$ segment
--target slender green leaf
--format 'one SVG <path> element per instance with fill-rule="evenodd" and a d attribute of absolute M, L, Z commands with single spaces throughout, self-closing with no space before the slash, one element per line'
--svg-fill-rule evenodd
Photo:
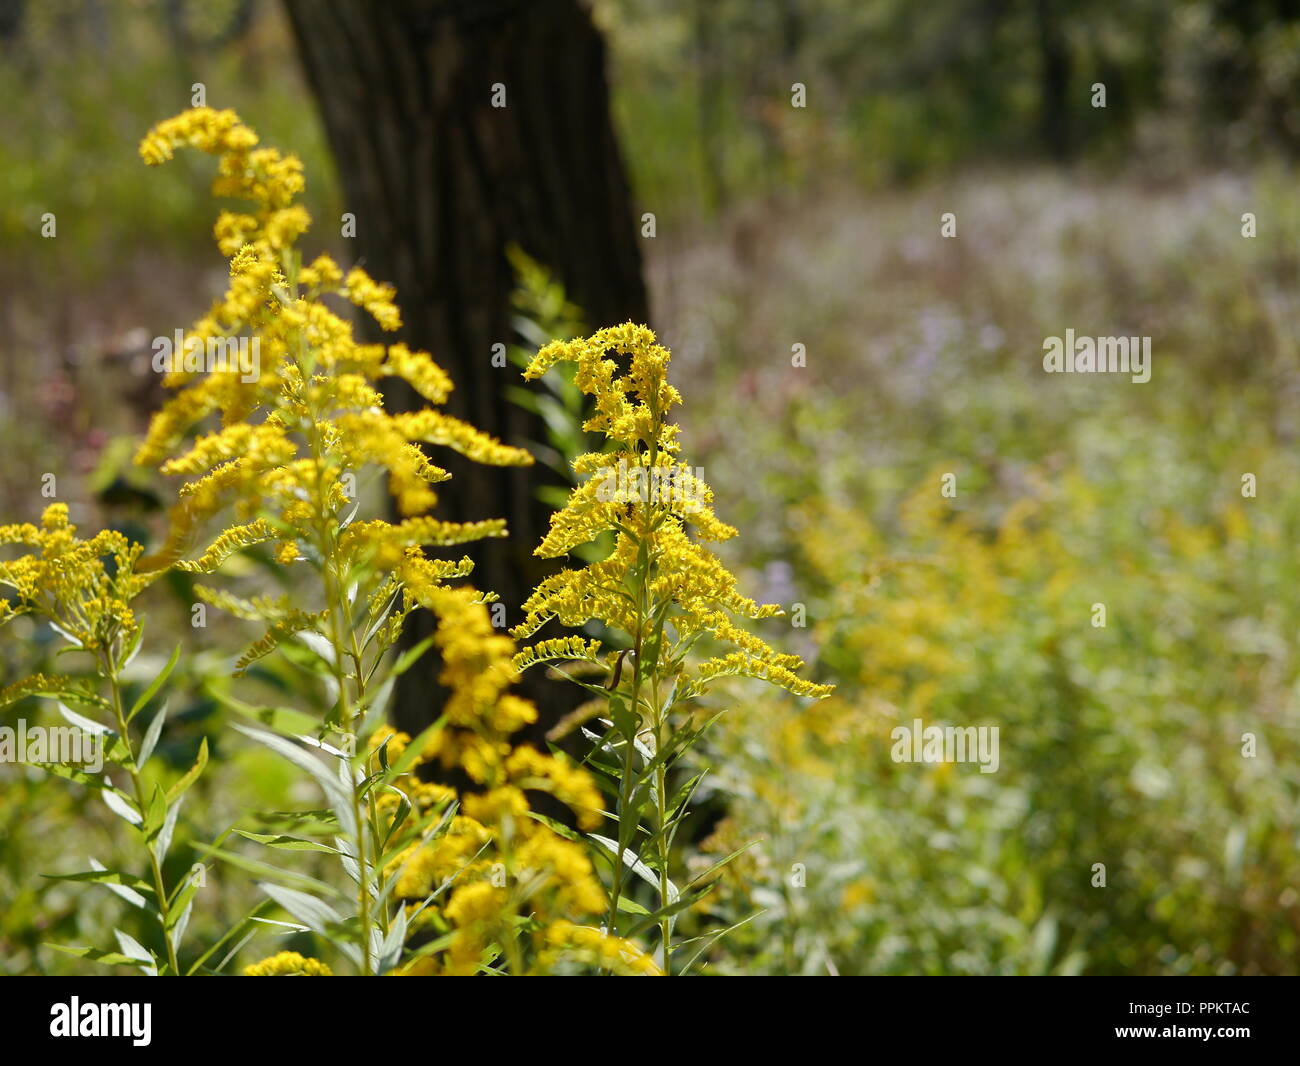
<path fill-rule="evenodd" d="M 243 918 L 216 942 L 192 964 L 186 975 L 193 975 L 219 950 L 232 939 L 241 934 L 264 910 L 268 909 L 274 904 L 269 900 L 262 900 Z"/>
<path fill-rule="evenodd" d="M 189 789 L 201 774 L 208 761 L 208 752 L 207 737 L 202 737 L 197 759 L 193 767 L 169 789 L 166 795 L 166 803 L 173 803 Z"/>
<path fill-rule="evenodd" d="M 84 732 L 96 736 L 110 737 L 118 735 L 113 729 L 73 711 L 61 702 L 57 703 L 60 714 L 69 722 Z"/>
<path fill-rule="evenodd" d="M 142 767 L 147 763 L 153 752 L 160 737 L 162 728 L 167 712 L 167 705 L 165 701 L 152 720 L 141 743 L 136 760 L 136 767 Z"/>
<path fill-rule="evenodd" d="M 279 868 L 252 858 L 209 845 L 201 844 L 194 845 L 201 853 L 260 877 L 274 877 L 286 883 L 298 885 L 323 894 L 341 895 L 326 883 L 310 876 L 292 871 Z"/>
<path fill-rule="evenodd" d="M 105 788 L 100 793 L 106 805 L 117 815 L 133 825 L 141 825 L 142 817 L 131 800 L 115 788 Z"/>
<path fill-rule="evenodd" d="M 342 915 L 320 899 L 309 894 L 267 882 L 260 882 L 259 887 L 286 911 L 314 931 L 332 939 L 336 934 L 337 929 L 343 922 Z"/>
<path fill-rule="evenodd" d="M 127 965 L 135 967 L 139 965 L 138 960 L 127 955 L 85 947 L 72 947 L 48 942 L 44 946 L 74 957 L 85 958 L 107 965 Z"/>
<path fill-rule="evenodd" d="M 278 849 L 296 851 L 315 851 L 333 854 L 341 854 L 338 850 L 325 844 L 315 841 L 287 835 L 278 835 L 258 834 L 241 830 L 236 830 L 237 834 L 261 844 Z"/>
<path fill-rule="evenodd" d="M 401 676 L 426 652 L 433 642 L 433 636 L 424 639 L 401 654 L 394 663 L 390 673 L 394 677 Z"/>
<path fill-rule="evenodd" d="M 719 872 L 734 859 L 756 845 L 758 841 L 754 840 L 736 849 L 722 859 L 717 861 L 702 873 L 693 878 L 686 886 L 688 890 L 702 884 L 711 878 L 714 874 Z"/>
<path fill-rule="evenodd" d="M 144 813 L 142 829 L 148 840 L 155 841 L 165 821 L 168 810 L 167 796 L 163 793 L 161 786 L 155 783 L 148 806 Z"/>
<path fill-rule="evenodd" d="M 205 691 L 224 706 L 249 719 L 279 732 L 287 734 L 309 733 L 319 728 L 321 723 L 315 717 L 293 708 L 283 707 L 258 707 L 240 700 L 222 691 L 214 686 L 206 686 Z"/>
<path fill-rule="evenodd" d="M 181 646 L 178 642 L 165 666 L 134 703 L 127 716 L 127 722 L 131 721 L 149 702 L 165 683 L 179 660 L 181 652 Z"/>
<path fill-rule="evenodd" d="M 170 847 L 183 798 L 179 797 L 176 802 L 169 805 L 164 819 L 155 842 L 155 852 L 160 863 L 166 855 Z"/>
<path fill-rule="evenodd" d="M 658 891 L 660 890 L 660 883 L 658 875 L 643 862 L 628 848 L 623 848 L 622 853 L 622 859 L 625 865 Z M 589 834 L 590 838 L 598 842 L 613 855 L 619 855 L 619 847 L 617 842 L 606 837 L 595 834 Z M 669 902 L 674 902 L 679 896 L 679 892 L 671 880 L 667 882 Z"/>
<path fill-rule="evenodd" d="M 708 937 L 701 946 L 682 967 L 678 972 L 682 975 L 686 975 L 691 967 L 699 960 L 710 947 L 724 936 L 746 924 L 765 912 L 761 910 L 727 927 Z"/>
<path fill-rule="evenodd" d="M 145 973 L 152 976 L 157 976 L 157 961 L 152 954 L 130 935 L 119 929 L 114 929 L 115 936 L 124 955 L 129 958 Z"/>

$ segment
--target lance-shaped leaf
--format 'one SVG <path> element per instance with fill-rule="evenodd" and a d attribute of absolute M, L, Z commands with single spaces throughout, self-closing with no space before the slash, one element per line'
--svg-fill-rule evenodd
<path fill-rule="evenodd" d="M 324 790 L 330 805 L 345 833 L 355 838 L 357 834 L 357 826 L 350 793 L 321 759 L 315 757 L 295 742 L 273 734 L 236 725 L 237 730 L 271 749 L 310 774 Z"/>
<path fill-rule="evenodd" d="M 201 741 L 197 759 L 193 767 L 169 789 L 166 795 L 166 802 L 173 805 L 193 784 L 201 774 L 208 761 L 208 751 L 207 738 L 203 737 Z"/>
<path fill-rule="evenodd" d="M 92 857 L 89 861 L 92 869 L 84 872 L 58 875 L 46 874 L 42 876 L 49 880 L 73 882 L 82 882 L 102 885 L 132 905 L 145 910 L 149 903 L 144 894 L 154 895 L 153 885 L 142 878 L 120 871 L 108 869 Z"/>
<path fill-rule="evenodd" d="M 151 976 L 158 976 L 157 961 L 152 954 L 128 934 L 116 928 L 114 933 L 123 954 L 132 961 L 145 974 Z"/>
<path fill-rule="evenodd" d="M 156 677 L 133 704 L 127 716 L 127 722 L 131 721 L 149 702 L 165 683 L 179 660 L 182 646 L 178 643 L 174 649 L 166 664 Z"/>

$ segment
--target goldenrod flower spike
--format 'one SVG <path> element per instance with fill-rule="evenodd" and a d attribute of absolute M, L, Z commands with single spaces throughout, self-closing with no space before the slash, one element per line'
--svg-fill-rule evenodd
<path fill-rule="evenodd" d="M 801 680 L 793 673 L 803 665 L 797 656 L 782 655 L 731 621 L 733 616 L 759 620 L 784 614 L 778 605 L 760 605 L 736 592 L 736 580 L 716 556 L 687 536 L 691 527 L 700 540 L 719 541 L 737 535 L 734 528 L 721 522 L 711 510 L 713 492 L 696 471 L 676 458 L 678 427 L 665 421 L 666 410 L 682 401 L 665 376 L 670 356 L 647 327 L 628 324 L 599 331 L 589 338 L 546 345 L 531 361 L 524 376 L 535 379 L 560 361 L 577 363 L 576 383 L 595 400 L 596 412 L 583 428 L 602 431 L 620 448 L 579 457 L 574 468 L 588 479 L 573 490 L 565 507 L 552 516 L 548 534 L 535 551 L 541 557 L 559 557 L 609 531 L 617 535 L 609 558 L 577 571 L 567 569 L 543 581 L 524 605 L 526 620 L 512 632 L 518 637 L 528 638 L 553 618 L 574 629 L 596 620 L 631 635 L 637 624 L 637 606 L 624 592 L 643 554 L 654 570 L 647 575 L 650 600 L 664 610 L 676 636 L 667 643 L 664 661 L 682 666 L 694 695 L 711 679 L 731 673 L 759 677 L 802 696 L 823 698 L 832 688 Z M 738 650 L 688 670 L 680 656 L 702 636 L 737 646 Z M 541 658 L 556 658 L 544 644 L 523 651 L 515 661 L 522 668 Z M 626 370 L 608 355 L 626 357 Z"/>
<path fill-rule="evenodd" d="M 379 385 L 386 378 L 402 378 L 431 404 L 444 404 L 453 384 L 427 353 L 411 351 L 405 344 L 369 345 L 356 341 L 350 324 L 325 305 L 325 298 L 335 296 L 363 308 L 386 331 L 401 325 L 393 287 L 375 281 L 358 267 L 345 272 L 326 255 L 303 267 L 294 244 L 311 222 L 297 201 L 305 186 L 299 160 L 265 147 L 233 111 L 197 108 L 160 123 L 143 140 L 140 151 L 147 164 L 162 164 L 186 146 L 218 157 L 214 193 L 250 201 L 248 212 L 221 212 L 215 234 L 219 250 L 231 260 L 228 292 L 174 346 L 165 383 L 177 392 L 154 417 L 136 460 L 193 479 L 181 488 L 168 543 L 155 561 L 158 566 L 183 559 L 205 521 L 229 505 L 245 523 L 221 535 L 196 562 L 179 565 L 207 573 L 233 551 L 264 540 L 280 540 L 279 558 L 289 561 L 306 556 L 290 545 L 317 537 L 319 518 L 307 498 L 333 516 L 351 504 L 345 480 L 370 463 L 385 470 L 400 513 L 417 516 L 437 504 L 433 486 L 450 476 L 426 457 L 419 444 L 442 445 L 488 465 L 527 465 L 533 458 L 434 408 L 391 416 L 384 411 Z M 351 556 L 392 569 L 403 562 L 407 546 L 457 543 L 505 532 L 500 520 L 464 524 L 428 521 L 423 525 L 392 528 L 380 521 L 367 522 L 347 537 Z M 223 428 L 199 438 L 186 452 L 173 454 L 190 429 L 217 415 Z M 229 354 L 235 340 L 254 342 L 257 359 L 212 360 L 211 353 Z"/>
<path fill-rule="evenodd" d="M 607 900 L 584 846 L 564 838 L 533 816 L 526 792 L 547 792 L 572 809 L 579 825 L 590 830 L 601 824 L 603 801 L 589 773 L 558 756 L 511 745 L 510 735 L 537 718 L 534 705 L 508 692 L 518 673 L 513 666 L 514 642 L 493 628 L 485 605 L 472 588 L 410 585 L 407 591 L 438 616 L 434 637 L 443 667 L 439 680 L 450 694 L 444 708 L 449 725 L 415 758 L 414 766 L 430 761 L 463 771 L 482 790 L 462 796 L 463 813 L 454 819 L 449 832 L 430 845 L 415 845 L 395 857 L 384 874 L 397 877 L 395 893 L 401 899 L 420 900 L 454 877 L 455 885 L 439 913 L 453 932 L 446 960 L 429 960 L 402 971 L 405 975 L 476 973 L 486 961 L 492 943 L 514 943 L 513 924 L 518 913 L 529 913 L 539 923 L 530 938 L 536 965 L 548 969 L 560 963 L 595 964 L 605 960 L 592 955 L 590 940 L 559 935 L 578 918 L 597 920 L 604 912 Z M 626 940 L 609 936 L 603 950 L 628 961 L 625 968 L 639 972 L 654 972 L 640 948 Z M 452 794 L 438 785 L 408 791 L 408 799 L 419 810 L 443 806 Z M 385 743 L 391 760 L 411 744 L 410 736 L 388 732 L 374 740 L 375 748 Z M 507 948 L 510 973 L 526 972 L 528 966 L 516 945 Z M 504 881 L 493 872 L 496 866 L 517 872 Z"/>
<path fill-rule="evenodd" d="M 628 323 L 576 340 L 551 343 L 540 350 L 525 369 L 526 378 L 537 378 L 562 361 L 576 364 L 575 383 L 592 398 L 594 411 L 583 427 L 606 435 L 608 450 L 579 457 L 573 467 L 581 479 L 535 553 L 557 558 L 610 533 L 613 547 L 606 558 L 580 569 L 565 569 L 543 580 L 524 604 L 525 620 L 511 632 L 522 640 L 533 636 L 552 619 L 577 630 L 598 625 L 616 633 L 617 647 L 602 655 L 597 645 L 580 637 L 548 638 L 523 649 L 513 661 L 521 669 L 546 661 L 570 660 L 604 673 L 605 685 L 581 684 L 607 703 L 612 727 L 599 750 L 621 752 L 621 758 L 601 765 L 617 783 L 618 841 L 599 840 L 612 854 L 613 885 L 605 929 L 618 928 L 625 866 L 639 862 L 634 845 L 658 873 L 660 955 L 665 972 L 673 973 L 673 922 L 683 908 L 669 874 L 672 838 L 685 807 L 670 808 L 668 777 L 676 760 L 699 734 L 685 723 L 687 706 L 720 676 L 738 675 L 761 679 L 803 697 L 824 698 L 832 688 L 799 677 L 800 657 L 779 653 L 734 620 L 772 618 L 784 613 L 777 605 L 761 605 L 737 592 L 736 579 L 700 541 L 722 541 L 737 534 L 712 511 L 713 493 L 702 477 L 681 458 L 677 427 L 665 417 L 682 398 L 666 378 L 670 355 L 647 327 Z M 564 932 L 580 939 L 615 973 L 628 963 L 616 950 L 590 940 L 595 930 Z M 721 653 L 700 663 L 691 654 L 701 642 L 722 645 Z"/>
<path fill-rule="evenodd" d="M 0 622 L 32 611 L 50 620 L 83 649 L 93 653 L 124 647 L 135 638 L 139 627 L 130 602 L 159 575 L 136 572 L 142 549 L 114 530 L 102 531 L 87 541 L 77 537 L 65 504 L 57 502 L 44 509 L 40 529 L 28 523 L 0 526 L 0 545 L 20 544 L 37 550 L 0 564 L 0 590 L 11 589 L 10 597 L 0 597 Z"/>

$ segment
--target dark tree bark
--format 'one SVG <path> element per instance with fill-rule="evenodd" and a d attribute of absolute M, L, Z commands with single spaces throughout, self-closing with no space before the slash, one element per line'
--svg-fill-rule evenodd
<path fill-rule="evenodd" d="M 1069 98 L 1071 74 L 1070 55 L 1064 33 L 1063 12 L 1057 0 L 1036 0 L 1034 11 L 1038 42 L 1040 70 L 1040 126 L 1042 142 L 1054 160 L 1064 162 L 1070 158 L 1074 146 L 1071 102 Z"/>
<path fill-rule="evenodd" d="M 609 114 L 604 44 L 585 7 L 574 0 L 285 0 L 293 30 L 337 160 L 348 211 L 355 213 L 357 254 L 373 277 L 396 284 L 404 321 L 401 340 L 431 352 L 456 383 L 448 410 L 511 444 L 545 439 L 532 417 L 505 399 L 507 387 L 521 383 L 518 368 L 492 366 L 492 345 L 512 341 L 509 300 L 514 278 L 503 251 L 511 241 L 556 272 L 592 327 L 649 317 L 629 188 Z M 500 469 L 471 465 L 441 451 L 433 460 L 451 470 L 454 479 L 438 486 L 440 516 L 460 520 L 507 516 L 511 537 L 474 546 L 475 584 L 499 593 L 510 625 L 520 621 L 519 606 L 544 570 L 531 553 L 546 529 L 549 510 L 535 499 L 542 468 Z M 412 670 L 401 679 L 393 717 L 401 729 L 429 722 L 435 684 L 426 671 Z M 525 691 L 543 706 L 543 726 L 564 687 L 544 682 Z M 400 409 L 415 402 L 411 395 L 393 395 L 389 403 Z M 495 85 L 504 86 L 506 107 L 493 107 Z"/>

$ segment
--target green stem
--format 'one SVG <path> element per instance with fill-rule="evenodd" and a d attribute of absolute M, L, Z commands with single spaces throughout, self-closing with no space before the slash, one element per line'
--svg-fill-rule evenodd
<path fill-rule="evenodd" d="M 135 752 L 131 744 L 128 727 L 121 697 L 121 689 L 116 665 L 110 654 L 106 652 L 103 661 L 112 696 L 112 704 L 122 742 L 126 746 L 129 762 L 128 771 L 131 781 L 138 811 L 143 819 L 147 808 L 143 784 L 139 770 L 135 763 Z M 148 854 L 155 894 L 158 902 L 159 917 L 171 975 L 181 975 L 172 935 L 169 918 L 170 913 L 169 898 L 165 885 L 159 860 L 152 842 L 145 838 L 145 848 Z"/>
<path fill-rule="evenodd" d="M 660 870 L 660 908 L 666 908 L 669 903 L 669 851 L 668 836 L 665 825 L 667 819 L 665 794 L 667 779 L 666 766 L 661 762 L 656 769 L 656 787 L 658 828 L 657 839 Z M 663 954 L 664 975 L 671 975 L 671 930 L 672 918 L 665 914 L 660 920 L 660 930 Z M 662 730 L 657 730 L 656 743 L 656 756 L 661 749 L 659 745 L 663 743 Z"/>
<path fill-rule="evenodd" d="M 625 838 L 625 828 L 631 796 L 631 782 L 635 752 L 635 732 L 630 736 L 624 736 L 624 761 L 620 781 L 618 849 L 619 853 L 615 857 L 610 909 L 607 924 L 609 935 L 616 935 L 616 924 L 618 905 L 621 896 L 624 870 L 623 852 L 631 841 Z M 636 716 L 638 712 L 640 677 L 641 624 L 639 618 L 634 646 L 634 654 L 631 713 Z"/>
<path fill-rule="evenodd" d="M 338 690 L 340 728 L 349 729 L 355 738 L 358 724 L 348 692 L 348 675 L 342 662 L 345 654 L 344 633 L 350 631 L 352 639 L 351 653 L 355 661 L 359 654 L 354 631 L 344 620 L 346 588 L 340 572 L 341 568 L 337 548 L 337 529 L 333 524 L 334 518 L 321 491 L 324 473 L 328 465 L 319 433 L 316 429 L 317 412 L 313 411 L 307 436 L 316 472 L 313 490 L 317 519 L 315 527 L 321 559 L 333 654 L 331 668 Z M 371 892 L 372 872 L 378 861 L 378 843 L 375 839 L 374 866 L 368 854 L 367 827 L 370 811 L 363 820 L 363 800 L 354 765 L 349 765 L 353 822 L 356 828 L 357 893 L 363 976 L 375 975 L 371 951 Z M 359 701 L 362 696 L 360 669 L 356 673 Z M 385 912 L 383 926 L 387 928 L 387 917 Z"/>
<path fill-rule="evenodd" d="M 366 678 L 363 666 L 362 650 L 359 645 L 355 626 L 349 625 L 349 634 L 351 645 L 351 656 L 354 664 L 355 690 L 355 703 L 357 707 L 364 708 L 366 695 Z M 370 840 L 372 851 L 372 867 L 377 879 L 380 875 L 381 848 L 376 805 L 372 793 L 366 800 L 367 814 L 371 828 Z M 380 926 L 384 934 L 388 933 L 390 926 L 388 908 L 381 905 L 379 912 Z M 368 760 L 363 766 L 365 774 L 369 774 L 369 764 Z M 341 584 L 341 578 L 336 574 L 336 583 Z M 359 717 L 364 715 L 364 711 L 360 711 Z"/>

